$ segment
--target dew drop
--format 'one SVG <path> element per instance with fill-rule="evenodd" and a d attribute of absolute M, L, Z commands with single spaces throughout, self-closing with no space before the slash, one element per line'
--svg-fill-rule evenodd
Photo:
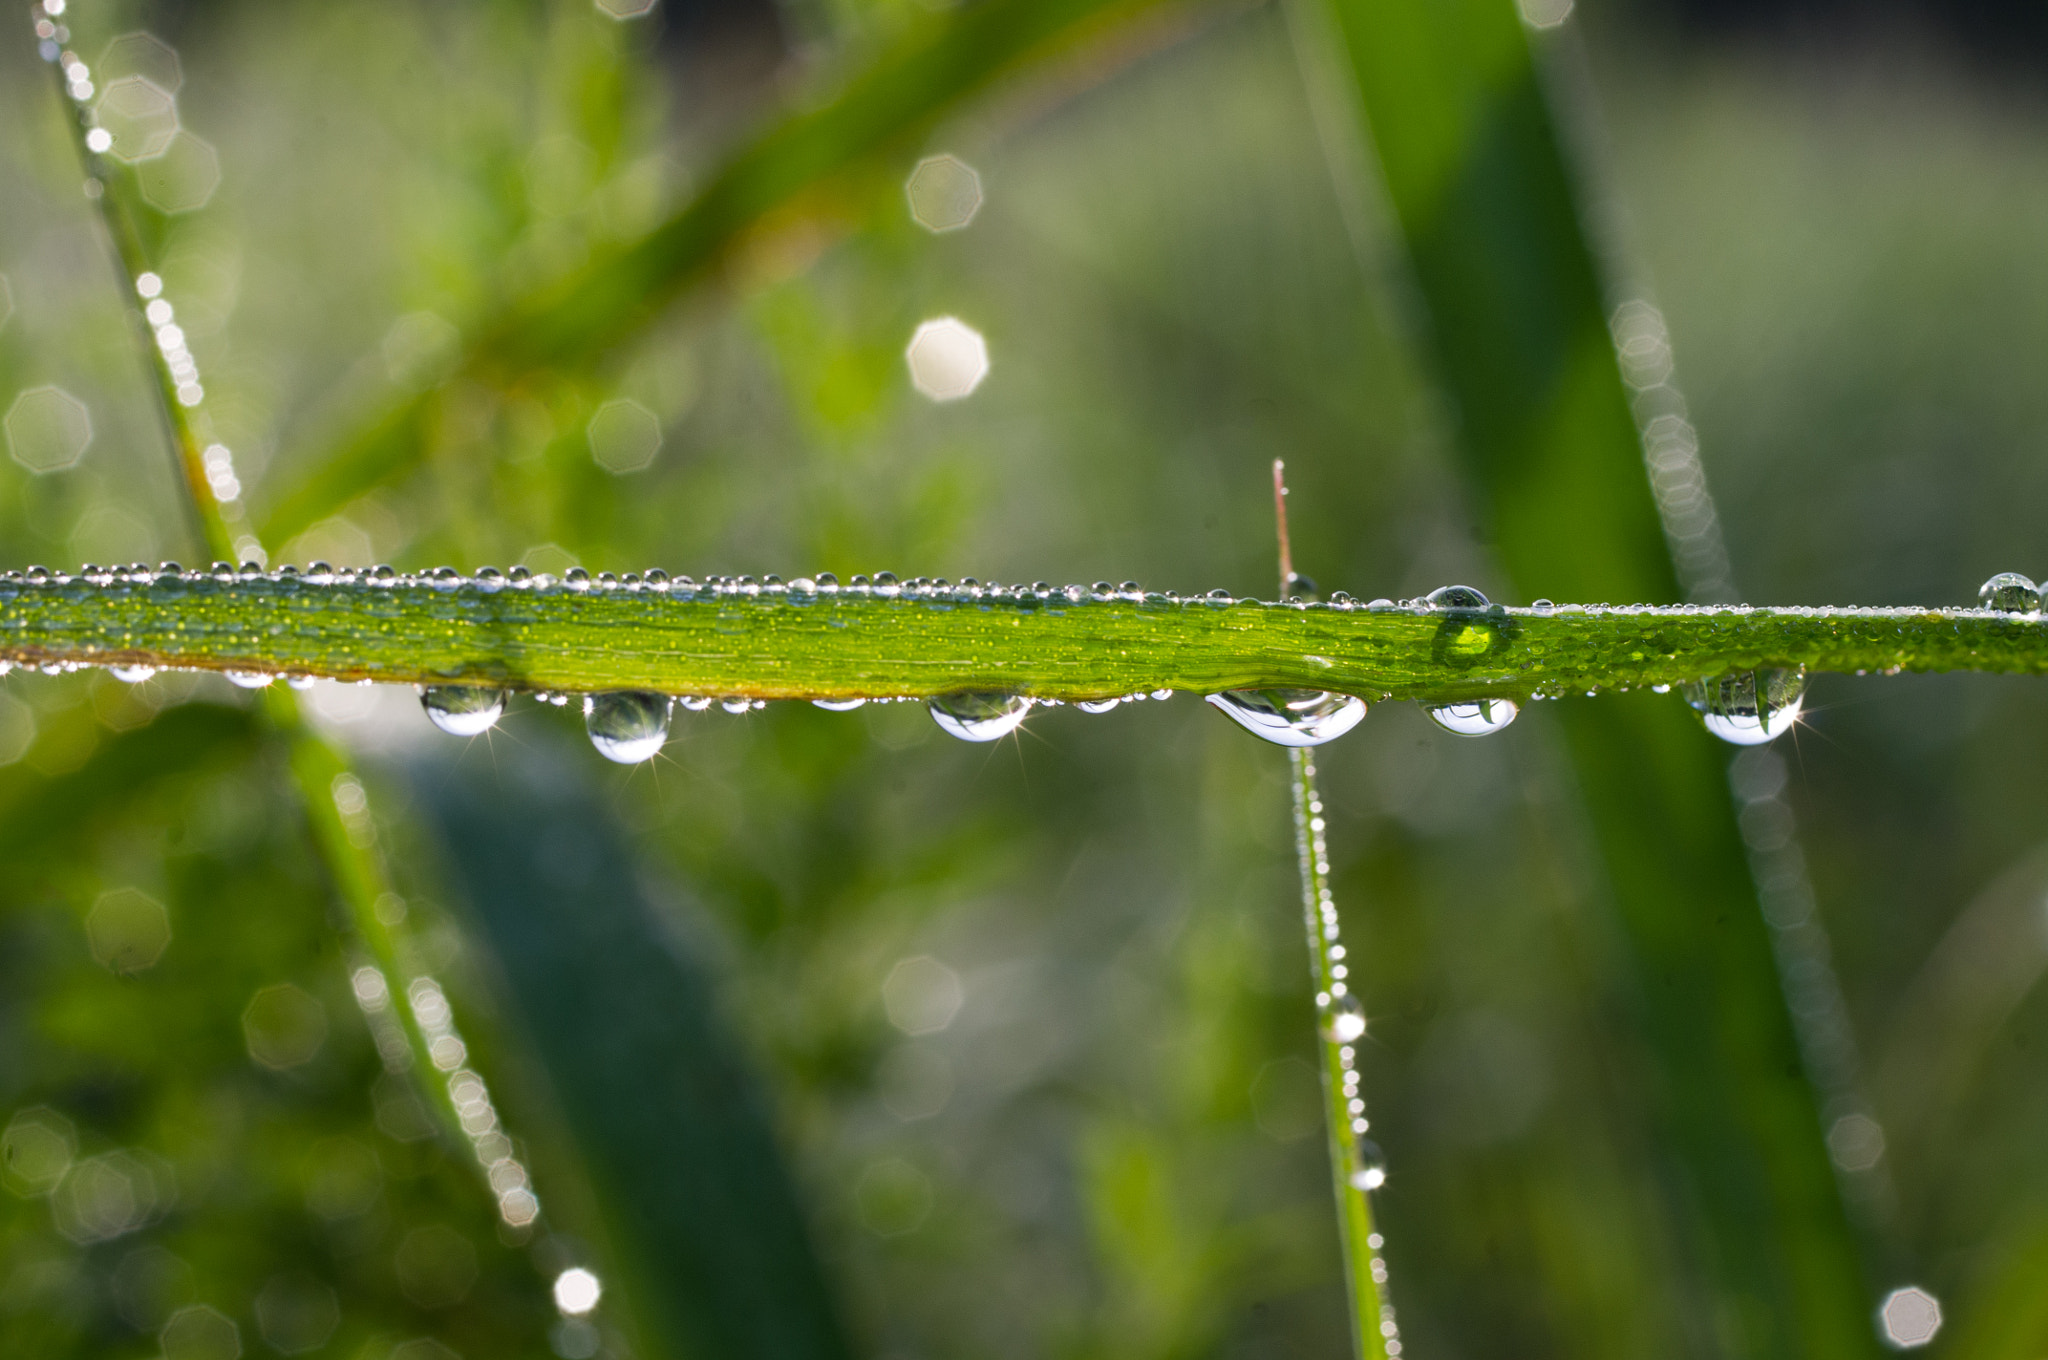
<path fill-rule="evenodd" d="M 618 691 L 586 695 L 584 700 L 587 733 L 598 753 L 619 764 L 641 764 L 659 753 L 666 742 L 672 703 L 668 696 L 648 692 Z"/>
<path fill-rule="evenodd" d="M 843 699 L 818 699 L 812 701 L 814 706 L 828 711 L 839 712 L 850 711 L 866 704 L 868 700 L 862 697 Z"/>
<path fill-rule="evenodd" d="M 948 734 L 967 741 L 978 742 L 994 741 L 1017 729 L 1022 724 L 1034 702 L 1026 696 L 993 692 L 968 692 L 940 696 L 931 700 L 928 706 L 934 720 Z"/>
<path fill-rule="evenodd" d="M 1111 698 L 1102 700 L 1077 701 L 1074 706 L 1080 711 L 1087 714 L 1099 714 L 1109 712 L 1115 708 L 1122 702 L 1121 698 Z"/>
<path fill-rule="evenodd" d="M 1430 607 L 1440 609 L 1486 609 L 1490 603 L 1487 597 L 1477 589 L 1462 585 L 1449 585 L 1430 592 L 1424 599 Z"/>
<path fill-rule="evenodd" d="M 1681 690 L 1710 733 L 1736 745 L 1762 745 L 1793 728 L 1802 711 L 1805 676 L 1803 667 L 1739 672 L 1685 684 Z"/>
<path fill-rule="evenodd" d="M 1535 613 L 1548 614 L 1554 612 L 1556 608 L 1555 602 L 1547 598 L 1539 598 L 1531 603 L 1529 607 L 1530 611 Z"/>
<path fill-rule="evenodd" d="M 126 684 L 137 684 L 148 680 L 156 674 L 156 668 L 151 666 L 139 665 L 135 666 L 110 666 L 107 672 L 116 680 Z"/>
<path fill-rule="evenodd" d="M 226 670 L 221 673 L 229 682 L 239 687 L 249 689 L 257 689 L 266 687 L 272 683 L 275 677 L 269 673 Z"/>
<path fill-rule="evenodd" d="M 1502 730 L 1512 723 L 1518 714 L 1518 705 L 1512 701 L 1501 699 L 1481 699 L 1473 701 L 1436 706 L 1429 709 L 1430 717 L 1443 729 L 1461 736 L 1485 736 Z"/>
<path fill-rule="evenodd" d="M 1362 1004 L 1354 993 L 1347 992 L 1332 998 L 1319 1008 L 1319 1030 L 1326 1039 L 1339 1044 L 1351 1044 L 1363 1037 L 1367 1029 L 1367 1019 Z"/>
<path fill-rule="evenodd" d="M 1371 1139 L 1360 1136 L 1355 1138 L 1352 1151 L 1350 1172 L 1347 1179 L 1353 1188 L 1370 1192 L 1382 1187 L 1387 1180 L 1386 1161 L 1383 1150 Z"/>
<path fill-rule="evenodd" d="M 1211 703 L 1252 733 L 1272 743 L 1291 747 L 1317 746 L 1350 732 L 1366 714 L 1367 702 L 1355 696 L 1308 689 L 1271 688 L 1252 690 L 1235 690 L 1204 696 Z"/>
<path fill-rule="evenodd" d="M 421 694 L 422 708 L 436 727 L 451 735 L 468 738 L 479 735 L 496 725 L 504 710 L 507 696 L 505 690 L 481 686 L 450 685 L 426 687 Z"/>
<path fill-rule="evenodd" d="M 2031 614 L 2041 612 L 2042 596 L 2034 581 L 2024 575 L 2008 572 L 1994 575 L 1980 587 L 1978 599 L 1981 608 L 2003 612 Z"/>

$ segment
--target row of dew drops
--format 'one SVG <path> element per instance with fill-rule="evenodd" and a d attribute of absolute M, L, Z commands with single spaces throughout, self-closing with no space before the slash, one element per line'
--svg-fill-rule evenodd
<path fill-rule="evenodd" d="M 505 574 L 486 567 L 470 579 L 447 567 L 414 578 L 387 566 L 358 570 L 315 562 L 302 574 L 288 565 L 268 573 L 255 564 L 216 563 L 209 573 L 185 573 L 179 567 L 81 568 L 79 577 L 95 584 L 200 577 L 224 581 L 258 578 L 438 587 L 640 590 L 686 595 L 700 591 L 691 577 L 670 578 L 660 570 L 620 577 L 573 568 L 559 580 L 518 567 Z M 1790 730 L 1801 716 L 1805 684 L 1804 668 L 1767 668 L 1721 675 L 1681 686 L 1683 696 L 1710 732 L 1733 745 L 1763 745 Z M 1211 693 L 1204 698 L 1251 733 L 1277 745 L 1308 748 L 1330 742 L 1356 728 L 1369 707 L 1360 696 L 1318 690 L 1276 687 Z M 715 702 L 734 714 L 764 707 L 762 700 L 615 690 L 582 696 L 587 732 L 596 751 L 615 762 L 634 765 L 651 759 L 665 746 L 674 707 L 703 712 Z M 1046 583 L 1013 587 L 925 578 L 904 582 L 887 572 L 853 577 L 843 593 L 860 597 L 1232 604 L 1240 602 L 1221 589 L 1193 598 L 1142 592 L 1136 584 L 1054 587 Z M 1061 701 L 1000 692 L 964 692 L 926 700 L 937 726 L 965 742 L 992 742 L 1018 729 L 1034 706 L 1058 706 Z M 474 737 L 496 726 L 510 696 L 503 688 L 463 685 L 424 686 L 421 703 L 433 724 L 453 736 Z M 1455 735 L 1481 737 L 1506 729 L 1520 713 L 1512 699 L 1486 698 L 1433 706 L 1427 711 L 1439 726 Z M 793 580 L 711 577 L 701 588 L 712 596 L 778 594 L 800 599 L 842 593 L 834 576 Z M 2043 594 L 2028 577 L 2001 572 L 1980 587 L 1980 607 L 2005 613 L 2038 614 Z M 1453 584 L 1405 605 L 1474 612 L 1491 607 L 1486 595 L 1472 587 Z M 1102 714 L 1126 702 L 1170 698 L 1171 689 L 1075 703 L 1083 713 Z M 264 687 L 277 678 L 268 673 L 228 671 L 225 678 L 246 688 Z M 109 674 L 126 683 L 144 682 L 156 672 L 147 666 L 113 666 Z M 854 698 L 812 700 L 820 708 L 842 712 L 887 699 Z M 3 576 L 40 584 L 64 580 L 42 567 Z M 1329 602 L 1336 608 L 1361 607 L 1340 591 Z M 535 697 L 560 707 L 572 696 L 543 693 Z M 1314 596 L 1313 583 L 1298 575 L 1290 584 Z M 1362 607 L 1370 609 L 1396 607 L 1382 598 Z M 1554 606 L 1539 599 L 1532 607 L 1541 613 Z M 306 677 L 286 677 L 294 686 L 312 683 Z"/>

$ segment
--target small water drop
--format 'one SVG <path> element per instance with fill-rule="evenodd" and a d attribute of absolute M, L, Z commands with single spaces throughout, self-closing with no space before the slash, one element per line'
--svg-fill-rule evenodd
<path fill-rule="evenodd" d="M 1805 676 L 1803 667 L 1738 672 L 1686 684 L 1682 692 L 1709 731 L 1726 742 L 1739 745 L 1763 745 L 1793 728 L 1802 711 Z"/>
<path fill-rule="evenodd" d="M 116 680 L 126 684 L 137 684 L 148 680 L 156 674 L 157 668 L 145 665 L 134 666 L 110 666 L 107 672 Z"/>
<path fill-rule="evenodd" d="M 221 673 L 231 684 L 248 689 L 257 689 L 266 687 L 272 683 L 276 676 L 268 673 L 231 670 L 225 670 Z"/>
<path fill-rule="evenodd" d="M 1354 994 L 1347 992 L 1331 999 L 1319 1008 L 1319 1030 L 1327 1040 L 1340 1044 L 1351 1044 L 1363 1037 L 1367 1029 L 1367 1019 L 1362 1004 Z"/>
<path fill-rule="evenodd" d="M 1387 1180 L 1386 1161 L 1383 1150 L 1371 1139 L 1360 1136 L 1354 1139 L 1348 1183 L 1355 1189 L 1370 1192 L 1382 1187 Z"/>
<path fill-rule="evenodd" d="M 1291 598 L 1296 597 L 1309 601 L 1319 600 L 1321 592 L 1318 585 L 1312 578 L 1300 573 L 1293 573 L 1287 579 L 1285 593 Z"/>
<path fill-rule="evenodd" d="M 2042 603 L 2041 591 L 2031 579 L 2021 574 L 2008 572 L 1994 575 L 1980 587 L 1978 599 L 1982 608 L 2003 612 L 2033 614 L 2040 612 Z"/>
<path fill-rule="evenodd" d="M 743 714 L 749 712 L 752 706 L 751 700 L 741 697 L 728 697 L 719 700 L 719 705 L 725 712 L 733 714 Z"/>
<path fill-rule="evenodd" d="M 1298 747 L 1318 746 L 1347 733 L 1366 715 L 1367 703 L 1356 696 L 1307 689 L 1271 688 L 1254 690 L 1235 690 L 1204 696 L 1211 703 L 1255 735 L 1281 746 Z"/>
<path fill-rule="evenodd" d="M 1074 706 L 1081 712 L 1089 714 L 1099 714 L 1109 712 L 1115 708 L 1122 702 L 1121 698 L 1111 698 L 1102 700 L 1077 701 Z"/>
<path fill-rule="evenodd" d="M 590 740 L 600 754 L 619 764 L 637 764 L 650 759 L 661 751 L 667 739 L 672 701 L 667 695 L 634 691 L 614 691 L 583 696 L 586 726 Z"/>
<path fill-rule="evenodd" d="M 1450 585 L 1431 591 L 1424 599 L 1430 607 L 1440 609 L 1486 609 L 1490 603 L 1487 597 L 1477 589 L 1462 585 Z"/>
<path fill-rule="evenodd" d="M 1530 612 L 1546 614 L 1553 612 L 1556 608 L 1555 602 L 1547 598 L 1539 598 L 1529 605 Z"/>
<path fill-rule="evenodd" d="M 422 709 L 437 728 L 454 736 L 471 737 L 479 735 L 496 725 L 504 710 L 507 696 L 505 690 L 482 686 L 449 685 L 426 687 L 421 694 Z"/>
<path fill-rule="evenodd" d="M 849 711 L 864 706 L 868 701 L 865 697 L 842 699 L 818 699 L 812 701 L 815 706 L 828 711 L 839 712 Z"/>
<path fill-rule="evenodd" d="M 935 722 L 947 733 L 963 740 L 975 742 L 994 741 L 1017 729 L 1022 724 L 1034 702 L 1026 696 L 993 692 L 969 692 L 940 696 L 930 700 L 928 707 Z"/>
<path fill-rule="evenodd" d="M 1472 701 L 1436 706 L 1429 709 L 1430 717 L 1443 729 L 1461 736 L 1485 736 L 1502 730 L 1512 723 L 1518 714 L 1518 706 L 1512 701 L 1501 699 L 1481 699 Z"/>

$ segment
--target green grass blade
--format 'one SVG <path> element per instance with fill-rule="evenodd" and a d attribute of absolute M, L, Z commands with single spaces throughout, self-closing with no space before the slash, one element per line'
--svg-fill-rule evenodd
<path fill-rule="evenodd" d="M 1576 598 L 1674 599 L 1679 594 L 1607 331 L 1605 303 L 1525 37 L 1511 0 L 1451 0 L 1425 7 L 1388 0 L 1326 0 L 1341 85 L 1329 103 L 1375 152 L 1429 320 L 1429 333 L 1501 565 L 1518 584 Z M 1672 1174 L 1671 1214 L 1706 1297 L 1691 1307 L 1695 1348 L 1711 1353 L 1819 1357 L 1867 1354 L 1874 1346 L 1856 1246 L 1842 1212 L 1749 882 L 1718 752 L 1669 705 L 1630 701 L 1565 706 L 1560 716 L 1634 961 L 1630 989 L 1650 1044 L 1651 1098 Z"/>
<path fill-rule="evenodd" d="M 421 684 L 471 682 L 528 690 L 630 689 L 772 698 L 920 695 L 998 689 L 1057 699 L 1103 698 L 1164 688 L 1202 692 L 1281 685 L 1434 702 L 1668 685 L 1755 666 L 1805 666 L 1814 671 L 1966 670 L 2048 673 L 2048 621 L 1986 610 L 1673 608 L 1452 609 L 1267 604 L 1202 597 L 1093 595 L 1083 590 L 965 595 L 953 588 L 877 593 L 866 587 L 823 592 L 730 585 L 539 587 L 417 578 L 315 585 L 298 576 L 183 573 L 140 582 L 0 579 L 0 659 L 23 664 L 149 665 Z M 1642 760 L 1711 769 L 1711 751 L 1679 722 L 1665 735 L 1615 732 L 1616 739 L 1648 741 Z M 1702 829 L 1690 825 L 1676 842 L 1697 846 Z"/>
<path fill-rule="evenodd" d="M 1063 58 L 1175 0 L 989 0 L 953 8 L 920 24 L 849 82 L 834 98 L 786 117 L 733 155 L 681 210 L 634 243 L 531 295 L 515 298 L 474 328 L 475 339 L 462 364 L 463 375 L 505 381 L 535 369 L 575 369 L 628 342 L 682 292 L 711 273 L 749 232 L 818 186 L 887 151 L 898 150 L 991 84 L 1022 69 Z M 422 457 L 436 394 L 426 391 L 382 412 L 324 453 L 304 480 L 279 494 L 262 521 L 262 536 L 281 544 L 355 497 L 412 466 Z"/>
<path fill-rule="evenodd" d="M 592 1183 L 625 1304 L 653 1353 L 669 1357 L 716 1356 L 740 1360 L 831 1360 L 851 1354 L 762 1100 L 743 1057 L 714 1012 L 712 981 L 636 880 L 633 857 L 567 768 L 528 759 L 471 782 L 438 773 L 422 780 L 421 800 L 443 833 L 455 881 L 499 966 L 509 1007 L 544 1068 L 553 1105 L 570 1131 Z"/>

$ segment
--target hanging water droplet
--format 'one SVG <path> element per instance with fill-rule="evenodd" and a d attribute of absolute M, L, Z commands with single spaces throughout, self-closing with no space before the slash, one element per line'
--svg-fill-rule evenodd
<path fill-rule="evenodd" d="M 1074 706 L 1080 711 L 1089 714 L 1099 714 L 1109 712 L 1115 708 L 1123 701 L 1119 698 L 1111 698 L 1103 700 L 1077 701 Z"/>
<path fill-rule="evenodd" d="M 1377 1143 L 1360 1135 L 1354 1139 L 1348 1182 L 1353 1188 L 1368 1192 L 1376 1190 L 1385 1184 L 1387 1177 L 1385 1154 Z"/>
<path fill-rule="evenodd" d="M 426 687 L 421 694 L 422 706 L 430 720 L 442 731 L 460 737 L 474 737 L 494 727 L 504 711 L 507 694 L 501 689 L 479 686 L 450 685 Z"/>
<path fill-rule="evenodd" d="M 272 683 L 275 677 L 268 673 L 226 670 L 221 673 L 231 684 L 248 689 L 257 689 L 266 687 Z"/>
<path fill-rule="evenodd" d="M 116 680 L 126 684 L 137 684 L 151 679 L 156 673 L 157 668 L 144 665 L 135 666 L 109 666 L 108 673 Z"/>
<path fill-rule="evenodd" d="M 946 732 L 963 740 L 977 742 L 994 741 L 1017 729 L 1022 724 L 1034 702 L 1026 696 L 993 692 L 970 692 L 939 696 L 929 701 L 929 710 L 935 722 Z"/>
<path fill-rule="evenodd" d="M 842 699 L 818 699 L 812 701 L 814 706 L 828 711 L 839 712 L 850 711 L 866 704 L 869 700 L 864 697 Z"/>
<path fill-rule="evenodd" d="M 1431 608 L 1446 609 L 1485 609 L 1491 603 L 1484 594 L 1475 588 L 1462 585 L 1450 585 L 1431 591 L 1424 599 Z"/>
<path fill-rule="evenodd" d="M 1804 667 L 1732 673 L 1686 684 L 1682 692 L 1710 733 L 1735 745 L 1762 745 L 1794 727 L 1803 708 Z"/>
<path fill-rule="evenodd" d="M 1355 696 L 1305 689 L 1271 688 L 1254 690 L 1235 690 L 1204 696 L 1211 703 L 1252 733 L 1272 743 L 1291 747 L 1317 746 L 1350 732 L 1367 713 L 1366 701 Z"/>
<path fill-rule="evenodd" d="M 1367 1029 L 1367 1019 L 1362 1004 L 1354 993 L 1346 992 L 1329 999 L 1319 1007 L 1319 1030 L 1327 1040 L 1340 1044 L 1351 1044 L 1363 1037 Z"/>
<path fill-rule="evenodd" d="M 1481 699 L 1472 701 L 1436 706 L 1429 709 L 1430 716 L 1439 726 L 1452 733 L 1464 736 L 1482 736 L 1501 731 L 1514 721 L 1519 711 L 1516 702 L 1502 699 Z"/>
<path fill-rule="evenodd" d="M 2008 572 L 1994 575 L 1980 587 L 1978 599 L 1982 608 L 2004 612 L 2031 614 L 2040 612 L 2042 601 L 2041 593 L 2034 581 L 2024 575 Z"/>
<path fill-rule="evenodd" d="M 666 742 L 672 703 L 668 696 L 646 692 L 620 691 L 585 695 L 584 700 L 587 733 L 594 747 L 604 757 L 620 764 L 638 764 L 658 754 Z"/>

